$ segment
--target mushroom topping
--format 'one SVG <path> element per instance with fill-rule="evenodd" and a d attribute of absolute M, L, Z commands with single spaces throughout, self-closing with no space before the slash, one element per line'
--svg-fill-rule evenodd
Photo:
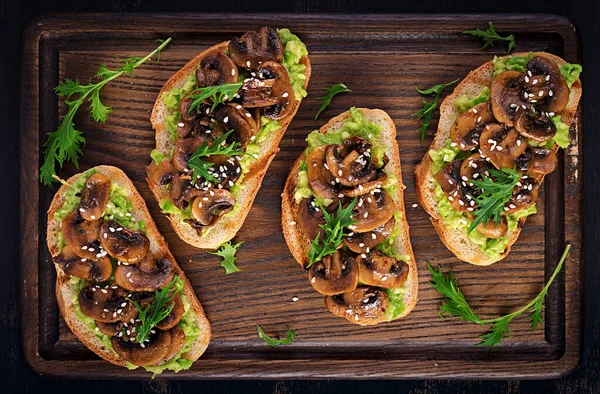
<path fill-rule="evenodd" d="M 368 254 L 360 254 L 357 258 L 359 273 L 359 282 L 362 284 L 376 286 L 388 289 L 400 286 L 406 281 L 409 270 L 408 264 L 393 257 L 389 257 L 378 251 L 373 251 Z"/>
<path fill-rule="evenodd" d="M 79 257 L 68 244 L 66 245 L 58 256 L 54 257 L 53 261 L 57 263 L 65 273 L 67 275 L 76 277 L 95 282 L 103 282 L 110 279 L 113 267 L 109 257 L 102 255 L 95 260 L 91 260 Z"/>
<path fill-rule="evenodd" d="M 393 216 L 395 208 L 395 205 L 393 200 L 387 192 L 382 192 L 380 191 L 361 196 L 358 201 L 353 210 L 353 218 L 356 222 L 349 227 L 352 231 L 361 233 L 364 232 L 372 231 L 389 221 Z"/>
<path fill-rule="evenodd" d="M 91 221 L 99 219 L 103 216 L 106 206 L 109 200 L 111 181 L 108 177 L 100 173 L 93 173 L 87 180 L 81 192 L 81 196 L 79 210 L 82 218 L 88 221 Z"/>
<path fill-rule="evenodd" d="M 490 159 L 491 163 L 497 168 L 514 168 L 516 163 L 516 159 L 527 150 L 527 141 L 514 129 L 509 129 L 498 124 L 488 124 L 484 128 L 480 138 L 480 150 L 482 155 Z"/>
<path fill-rule="evenodd" d="M 100 229 L 100 241 L 103 248 L 114 258 L 121 262 L 132 264 L 137 263 L 146 257 L 150 244 L 148 237 L 141 231 L 133 231 L 127 228 L 122 227 L 118 222 L 111 220 L 103 223 Z"/>
<path fill-rule="evenodd" d="M 325 302 L 328 309 L 335 315 L 339 317 L 344 317 L 350 320 L 358 321 L 362 319 L 376 319 L 382 315 L 387 308 L 389 301 L 386 292 L 377 288 L 369 286 L 360 286 L 350 292 L 347 292 L 343 294 L 330 296 L 326 297 Z"/>
<path fill-rule="evenodd" d="M 101 220 L 89 221 L 85 221 L 80 214 L 80 210 L 76 209 L 67 215 L 62 222 L 61 229 L 65 243 L 71 247 L 75 254 L 82 258 L 93 260 L 97 259 L 97 255 L 101 252 L 98 242 L 100 228 L 101 224 Z"/>
<path fill-rule="evenodd" d="M 358 253 L 367 253 L 376 246 L 383 242 L 386 238 L 390 236 L 395 227 L 395 220 L 393 216 L 390 220 L 372 231 L 361 233 L 355 232 L 350 235 L 343 238 L 344 243 L 351 251 Z"/>
<path fill-rule="evenodd" d="M 480 135 L 484 126 L 489 123 L 496 122 L 490 106 L 489 102 L 476 105 L 467 111 L 461 114 L 455 121 L 450 130 L 450 136 L 452 141 L 460 150 L 467 151 L 476 148 L 478 144 Z"/>
<path fill-rule="evenodd" d="M 228 157 L 224 155 L 215 155 L 204 158 L 208 162 L 212 162 L 213 166 L 209 171 L 217 180 L 215 186 L 221 185 L 220 186 L 228 189 L 233 186 L 240 176 L 241 174 L 241 168 L 239 161 L 236 157 Z"/>
<path fill-rule="evenodd" d="M 314 202 L 314 196 L 308 199 L 304 199 L 299 203 L 298 210 L 298 221 L 301 227 L 304 231 L 306 235 L 310 240 L 314 240 L 319 233 L 320 235 L 320 239 L 324 239 L 325 234 L 325 230 L 319 226 L 325 224 L 324 216 L 320 208 L 317 207 Z"/>
<path fill-rule="evenodd" d="M 536 112 L 532 112 L 520 107 L 516 111 L 514 117 L 514 128 L 523 136 L 531 140 L 538 142 L 544 142 L 553 138 L 557 130 L 554 124 L 544 113 Z"/>
<path fill-rule="evenodd" d="M 328 145 L 322 145 L 312 149 L 308 155 L 307 164 L 307 175 L 312 191 L 318 196 L 329 199 L 335 199 L 338 194 L 333 186 L 335 183 L 335 178 L 330 171 L 325 158 Z"/>
<path fill-rule="evenodd" d="M 158 165 L 152 164 L 149 169 L 149 173 L 150 177 L 154 184 L 161 186 L 163 186 L 171 182 L 173 178 L 178 176 L 179 174 L 175 168 L 170 160 L 162 160 Z"/>
<path fill-rule="evenodd" d="M 174 274 L 173 263 L 166 258 L 154 259 L 149 255 L 138 266 L 121 264 L 116 267 L 114 280 L 118 285 L 127 290 L 132 291 L 139 292 L 143 291 L 152 292 L 166 286 L 172 281 Z"/>
<path fill-rule="evenodd" d="M 103 333 L 109 336 L 114 336 L 118 334 L 123 326 L 121 322 L 110 323 L 106 323 L 98 321 L 94 321 L 98 329 Z"/>
<path fill-rule="evenodd" d="M 339 251 L 321 258 L 323 259 L 312 264 L 308 273 L 308 277 L 311 284 L 315 290 L 324 295 L 332 295 L 339 294 L 354 290 L 358 284 L 358 269 L 357 264 L 354 258 L 350 257 L 343 261 Z"/>
<path fill-rule="evenodd" d="M 170 198 L 175 206 L 180 209 L 185 210 L 188 205 L 189 194 L 194 193 L 195 188 L 192 187 L 191 176 L 189 175 L 183 175 L 179 176 L 179 173 L 177 176 L 173 177 L 168 190 Z"/>
<path fill-rule="evenodd" d="M 515 112 L 518 107 L 525 107 L 525 109 L 530 109 L 531 105 L 525 96 L 527 96 L 526 92 L 524 93 L 522 82 L 522 73 L 515 71 L 505 71 L 494 78 L 491 85 L 491 105 L 494 116 L 498 122 L 506 124 L 509 128 L 513 126 L 513 119 Z"/>
<path fill-rule="evenodd" d="M 238 80 L 238 72 L 237 67 L 233 60 L 230 57 L 223 53 L 215 50 L 210 52 L 201 60 L 200 65 L 196 70 L 196 86 L 200 87 L 204 87 L 220 85 L 228 83 L 236 83 Z"/>
<path fill-rule="evenodd" d="M 474 180 L 481 180 L 483 176 L 490 177 L 489 171 L 490 165 L 487 160 L 478 153 L 474 153 L 463 161 L 460 168 L 460 173 L 461 183 L 466 182 L 470 187 L 474 185 L 469 181 Z M 479 192 L 480 194 L 480 189 L 474 189 L 472 193 Z"/>
<path fill-rule="evenodd" d="M 215 117 L 224 127 L 226 131 L 233 130 L 233 132 L 227 137 L 227 143 L 230 144 L 237 141 L 240 144 L 238 149 L 243 149 L 248 145 L 257 131 L 256 124 L 250 112 L 243 110 L 243 108 L 237 109 L 238 104 L 230 103 L 219 107 L 215 111 Z"/>
<path fill-rule="evenodd" d="M 82 289 L 78 296 L 79 305 L 83 314 L 98 321 L 106 323 L 112 323 L 120 321 L 125 317 L 129 317 L 133 313 L 132 309 L 136 309 L 134 305 L 126 299 L 127 294 L 123 289 L 116 286 L 87 286 Z"/>
<path fill-rule="evenodd" d="M 537 198 L 539 190 L 539 183 L 535 179 L 528 177 L 523 177 L 519 185 L 514 188 L 511 199 L 505 205 L 505 210 L 507 215 L 529 207 L 534 204 Z"/>
<path fill-rule="evenodd" d="M 345 196 L 353 198 L 375 191 L 376 189 L 380 189 L 387 178 L 387 174 L 382 170 L 378 168 L 376 179 L 357 186 L 351 189 L 342 189 L 341 191 Z"/>
<path fill-rule="evenodd" d="M 252 74 L 257 76 L 245 80 L 241 88 L 240 93 L 243 107 L 248 108 L 265 107 L 264 116 L 270 119 L 281 119 L 290 113 L 293 108 L 294 94 L 286 69 L 280 63 L 269 61 L 260 66 L 256 72 Z"/>
<path fill-rule="evenodd" d="M 345 186 L 358 186 L 374 179 L 377 174 L 376 167 L 368 155 L 371 145 L 367 140 L 355 136 L 344 140 L 342 145 L 333 144 L 328 146 L 325 156 L 329 170 L 336 178 L 335 180 Z"/>
<path fill-rule="evenodd" d="M 171 343 L 167 352 L 163 357 L 162 360 L 158 361 L 155 365 L 161 365 L 165 363 L 175 357 L 183 347 L 185 345 L 186 337 L 183 331 L 179 326 L 175 326 L 170 330 L 171 336 Z"/>
<path fill-rule="evenodd" d="M 268 61 L 274 61 L 281 62 L 283 58 L 284 49 L 281 41 L 276 31 L 269 27 L 264 27 L 257 31 L 249 31 L 243 34 L 241 38 L 233 38 L 229 43 L 228 47 L 230 55 L 238 66 L 248 69 L 254 69 Z"/>
<path fill-rule="evenodd" d="M 434 175 L 434 178 L 438 183 L 446 195 L 453 208 L 459 211 L 466 212 L 473 209 L 474 202 L 471 204 L 472 199 L 466 197 L 468 194 L 466 190 L 466 181 L 460 179 L 461 161 L 456 160 L 447 164 L 445 168 L 444 168 Z"/>
<path fill-rule="evenodd" d="M 131 341 L 126 341 L 121 337 L 115 336 L 111 338 L 111 343 L 116 353 L 125 360 L 134 365 L 141 366 L 147 366 L 154 365 L 162 361 L 169 351 L 172 341 L 172 331 L 158 331 L 150 337 L 148 341 L 141 344 Z"/>
<path fill-rule="evenodd" d="M 506 217 L 502 214 L 500 222 L 496 225 L 493 219 L 489 219 L 486 223 L 480 223 L 476 228 L 476 230 L 488 238 L 496 239 L 502 237 L 507 232 L 508 228 L 507 221 Z M 469 215 L 470 219 L 474 219 L 474 215 Z"/>
<path fill-rule="evenodd" d="M 198 114 L 197 111 L 190 111 L 191 105 L 192 107 L 193 100 L 190 96 L 185 98 L 181 99 L 179 103 L 179 109 L 181 120 L 184 122 L 191 122 L 195 119 Z"/>
<path fill-rule="evenodd" d="M 178 293 L 176 293 L 173 299 L 169 305 L 173 304 L 173 308 L 170 314 L 168 315 L 162 320 L 156 324 L 159 329 L 165 331 L 174 328 L 178 324 L 182 317 L 185 311 L 183 303 Z"/>
<path fill-rule="evenodd" d="M 558 164 L 558 162 L 555 151 L 551 149 L 534 149 L 527 150 L 531 152 L 531 161 L 529 167 L 529 172 L 533 173 L 544 174 L 549 174 L 554 171 Z"/>
<path fill-rule="evenodd" d="M 196 150 L 205 143 L 205 137 L 187 137 L 189 138 L 178 139 L 174 146 L 172 161 L 175 168 L 180 172 L 186 172 L 189 160 Z"/>
<path fill-rule="evenodd" d="M 529 62 L 527 66 L 528 71 L 524 77 L 524 87 L 530 103 L 537 103 L 535 107 L 544 112 L 558 113 L 565 108 L 569 100 L 570 90 L 563 77 L 557 64 L 552 60 L 539 56 L 535 56 Z"/>
<path fill-rule="evenodd" d="M 232 210 L 236 202 L 235 197 L 228 191 L 224 189 L 213 189 L 215 190 L 203 191 L 199 191 L 197 196 L 192 203 L 192 216 L 196 221 L 205 226 L 211 225 L 217 219 L 228 212 Z"/>

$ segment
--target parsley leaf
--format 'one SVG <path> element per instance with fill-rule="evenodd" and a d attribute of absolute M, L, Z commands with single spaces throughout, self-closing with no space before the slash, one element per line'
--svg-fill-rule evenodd
<path fill-rule="evenodd" d="M 240 246 L 244 243 L 244 240 L 234 245 L 232 245 L 230 241 L 220 246 L 218 250 L 214 252 L 207 252 L 207 253 L 215 255 L 221 256 L 223 259 L 219 265 L 225 269 L 226 276 L 235 272 L 239 272 L 242 270 L 235 265 L 236 256 L 235 255 Z"/>
<path fill-rule="evenodd" d="M 141 324 L 136 327 L 137 334 L 136 341 L 141 344 L 148 339 L 150 332 L 156 325 L 170 314 L 173 309 L 175 304 L 171 302 L 175 296 L 178 296 L 178 293 L 174 287 L 175 280 L 173 279 L 168 285 L 161 289 L 155 291 L 155 297 L 153 302 L 144 308 L 141 307 L 140 304 L 133 300 L 128 298 L 129 301 L 133 303 L 139 312 L 138 318 L 141 320 Z"/>
<path fill-rule="evenodd" d="M 189 112 L 200 109 L 206 99 L 212 98 L 213 102 L 210 112 L 214 111 L 217 105 L 222 103 L 226 100 L 232 99 L 242 85 L 240 81 L 239 83 L 232 83 L 200 88 L 196 89 L 186 96 L 188 98 L 192 98 L 193 100 L 188 111 Z"/>
<path fill-rule="evenodd" d="M 558 274 L 561 270 L 572 245 L 567 245 L 564 252 L 553 273 L 539 294 L 531 301 L 523 307 L 514 312 L 498 318 L 482 320 L 469 306 L 463 294 L 461 293 L 457 283 L 451 272 L 445 277 L 440 266 L 437 271 L 427 262 L 427 266 L 432 276 L 430 283 L 434 289 L 442 294 L 443 300 L 439 310 L 440 317 L 444 318 L 446 313 L 460 318 L 460 320 L 473 322 L 479 325 L 486 325 L 491 324 L 490 330 L 486 333 L 480 336 L 481 341 L 478 345 L 490 347 L 494 347 L 501 343 L 503 339 L 510 335 L 509 324 L 516 318 L 527 312 L 531 314 L 527 317 L 531 324 L 532 331 L 536 329 L 543 319 L 541 314 L 544 306 L 544 300 L 548 293 L 549 288 Z"/>
<path fill-rule="evenodd" d="M 350 92 L 352 91 L 345 85 L 340 83 L 341 84 L 335 84 L 328 88 L 323 89 L 326 90 L 327 94 L 321 97 L 317 97 L 316 99 L 322 101 L 321 106 L 316 115 L 315 121 L 321 113 L 323 111 L 329 106 L 333 97 L 339 93 Z"/>
<path fill-rule="evenodd" d="M 247 154 L 242 150 L 237 149 L 240 144 L 236 141 L 229 145 L 224 145 L 227 138 L 233 131 L 232 129 L 213 141 L 213 144 L 209 145 L 208 144 L 206 139 L 201 146 L 197 148 L 188 161 L 188 166 L 192 171 L 194 181 L 200 177 L 201 177 L 210 182 L 218 182 L 218 179 L 209 171 L 212 167 L 213 163 L 204 161 L 199 158 L 217 155 L 224 155 L 228 157 Z"/>
<path fill-rule="evenodd" d="M 484 44 L 481 51 L 490 46 L 494 46 L 494 41 L 503 41 L 508 42 L 508 49 L 507 53 L 509 53 L 516 48 L 515 37 L 511 35 L 504 37 L 499 36 L 495 30 L 492 22 L 488 22 L 488 27 L 486 31 L 483 31 L 479 29 L 473 30 L 467 30 L 462 33 L 467 34 L 479 37 L 484 40 Z"/>
<path fill-rule="evenodd" d="M 410 116 L 417 117 L 417 120 L 422 120 L 421 126 L 416 131 L 420 133 L 421 144 L 425 143 L 424 142 L 425 135 L 430 125 L 434 111 L 437 107 L 440 96 L 442 92 L 445 88 L 455 84 L 459 80 L 457 79 L 449 83 L 436 85 L 426 90 L 422 90 L 417 87 L 415 87 L 418 93 L 428 96 L 432 96 L 434 99 L 430 102 L 423 99 L 423 108 Z"/>
<path fill-rule="evenodd" d="M 285 339 L 273 339 L 266 334 L 261 326 L 257 324 L 257 330 L 259 338 L 263 340 L 268 346 L 273 347 L 280 345 L 286 345 L 292 343 L 296 336 L 295 331 L 288 326 L 287 327 L 286 335 Z"/>
<path fill-rule="evenodd" d="M 90 111 L 95 122 L 105 123 L 112 109 L 102 103 L 99 95 L 102 87 L 112 80 L 126 73 L 133 75 L 133 70 L 161 51 L 172 40 L 169 38 L 153 51 L 143 58 L 133 57 L 124 60 L 124 65 L 117 70 L 110 70 L 102 63 L 96 75 L 99 81 L 95 83 L 90 82 L 86 85 L 82 85 L 79 81 L 66 79 L 54 88 L 56 95 L 65 99 L 68 109 L 56 131 L 48 133 L 48 139 L 44 145 L 44 161 L 40 169 L 40 180 L 44 185 L 51 186 L 55 179 L 57 162 L 61 169 L 65 161 L 73 163 L 78 168 L 78 159 L 82 153 L 81 147 L 85 145 L 85 139 L 80 131 L 76 130 L 73 119 L 81 105 L 86 101 L 90 101 Z M 72 96 L 78 97 L 71 101 Z"/>

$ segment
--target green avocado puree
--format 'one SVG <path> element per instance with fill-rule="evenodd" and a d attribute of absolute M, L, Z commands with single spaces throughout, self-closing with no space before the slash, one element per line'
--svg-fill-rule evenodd
<path fill-rule="evenodd" d="M 460 114 L 465 112 L 474 106 L 488 101 L 490 100 L 491 94 L 489 87 L 485 87 L 481 89 L 478 95 L 472 98 L 468 98 L 465 94 L 454 101 L 455 106 Z"/>

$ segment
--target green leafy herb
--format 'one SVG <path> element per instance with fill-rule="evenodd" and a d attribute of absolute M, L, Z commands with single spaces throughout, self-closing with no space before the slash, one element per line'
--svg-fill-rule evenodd
<path fill-rule="evenodd" d="M 168 285 L 161 289 L 155 291 L 154 301 L 143 309 L 140 304 L 133 300 L 128 298 L 128 300 L 132 302 L 139 311 L 138 319 L 141 319 L 141 324 L 136 327 L 137 332 L 136 341 L 141 344 L 148 339 L 150 332 L 156 325 L 170 314 L 174 307 L 174 303 L 170 303 L 178 293 L 174 287 L 175 280 L 172 280 Z"/>
<path fill-rule="evenodd" d="M 315 121 L 321 113 L 323 111 L 329 106 L 333 97 L 339 93 L 350 92 L 352 91 L 345 85 L 340 83 L 333 85 L 329 88 L 324 88 L 328 93 L 324 96 L 316 98 L 321 101 L 321 106 L 316 115 Z"/>
<path fill-rule="evenodd" d="M 475 200 L 478 205 L 474 213 L 475 217 L 468 230 L 468 234 L 481 223 L 487 223 L 492 217 L 497 227 L 501 219 L 501 214 L 504 210 L 504 205 L 509 201 L 512 196 L 514 188 L 521 179 L 521 174 L 514 169 L 502 168 L 498 170 L 492 168 L 489 171 L 491 175 L 490 177 L 483 175 L 481 180 L 473 180 L 469 181 L 482 192 Z"/>
<path fill-rule="evenodd" d="M 459 80 L 457 79 L 449 83 L 436 85 L 431 88 L 424 90 L 415 87 L 420 94 L 434 97 L 431 102 L 423 100 L 423 107 L 417 112 L 412 114 L 411 116 L 415 117 L 419 120 L 422 120 L 422 124 L 417 130 L 420 134 L 421 144 L 425 143 L 424 142 L 425 135 L 430 125 L 434 111 L 437 107 L 440 96 L 442 92 L 445 88 L 455 84 Z"/>
<path fill-rule="evenodd" d="M 268 346 L 273 347 L 280 345 L 286 345 L 292 343 L 296 336 L 295 331 L 288 326 L 287 327 L 286 335 L 285 339 L 273 339 L 266 334 L 261 326 L 257 324 L 257 330 L 259 338 L 263 340 Z"/>
<path fill-rule="evenodd" d="M 200 109 L 206 99 L 212 98 L 213 102 L 210 111 L 211 112 L 220 104 L 227 100 L 232 99 L 242 85 L 240 81 L 239 83 L 232 83 L 200 88 L 196 89 L 186 96 L 188 98 L 192 98 L 193 100 L 188 112 Z"/>
<path fill-rule="evenodd" d="M 492 22 L 488 22 L 488 27 L 486 31 L 483 31 L 479 29 L 473 30 L 467 30 L 462 33 L 479 37 L 484 40 L 484 44 L 481 50 L 482 50 L 490 46 L 494 46 L 494 41 L 503 41 L 508 42 L 508 49 L 507 53 L 509 53 L 516 48 L 515 37 L 512 35 L 505 37 L 499 36 L 495 30 Z"/>
<path fill-rule="evenodd" d="M 244 243 L 244 240 L 234 245 L 232 245 L 230 241 L 220 246 L 218 250 L 214 252 L 207 252 L 207 253 L 215 255 L 221 256 L 223 259 L 219 265 L 225 269 L 226 275 L 241 271 L 241 269 L 235 265 L 236 256 L 235 255 L 240 246 Z"/>
<path fill-rule="evenodd" d="M 438 272 L 427 262 L 427 266 L 432 276 L 431 285 L 439 292 L 443 295 L 444 299 L 440 307 L 439 312 L 440 317 L 444 318 L 446 314 L 460 318 L 460 320 L 473 322 L 479 325 L 491 325 L 490 329 L 487 333 L 480 336 L 481 341 L 478 345 L 490 347 L 494 347 L 501 343 L 503 339 L 510 335 L 509 325 L 513 319 L 518 317 L 526 312 L 530 313 L 527 317 L 530 322 L 533 332 L 543 320 L 541 312 L 544 306 L 543 302 L 548 293 L 549 288 L 562 268 L 571 246 L 568 244 L 565 250 L 553 273 L 542 290 L 533 300 L 523 307 L 516 311 L 501 317 L 490 319 L 480 319 L 478 314 L 472 311 L 463 294 L 461 293 L 456 280 L 452 274 L 451 270 L 447 277 L 442 273 L 442 268 L 438 266 Z"/>
<path fill-rule="evenodd" d="M 314 263 L 321 260 L 325 256 L 334 253 L 342 242 L 342 238 L 346 235 L 343 231 L 355 222 L 351 219 L 353 209 L 357 202 L 357 197 L 345 208 L 342 208 L 341 203 L 338 207 L 336 215 L 329 214 L 323 207 L 319 207 L 323 213 L 326 223 L 320 226 L 325 230 L 325 236 L 323 240 L 320 239 L 320 232 L 313 241 L 310 249 L 308 255 L 309 262 L 306 268 L 310 267 Z"/>
<path fill-rule="evenodd" d="M 197 148 L 188 161 L 188 166 L 192 171 L 194 180 L 201 177 L 210 182 L 218 182 L 218 179 L 209 171 L 212 167 L 213 163 L 204 161 L 199 158 L 217 155 L 224 155 L 229 157 L 247 154 L 242 150 L 237 149 L 240 145 L 237 141 L 229 145 L 224 145 L 227 138 L 233 131 L 232 129 L 213 141 L 212 145 L 208 145 L 206 139 L 201 146 Z"/>
<path fill-rule="evenodd" d="M 54 89 L 57 95 L 65 99 L 68 109 L 56 131 L 48 133 L 48 139 L 44 145 L 44 162 L 40 169 L 40 180 L 44 185 L 51 186 L 54 181 L 54 176 L 56 172 L 56 162 L 62 168 L 65 161 L 73 163 L 78 168 L 78 160 L 82 153 L 81 148 L 86 142 L 81 131 L 75 129 L 74 117 L 81 105 L 86 101 L 90 103 L 90 109 L 94 121 L 102 123 L 106 122 L 108 116 L 112 111 L 111 107 L 105 106 L 100 100 L 100 91 L 104 85 L 116 78 L 125 74 L 133 75 L 133 70 L 155 55 L 159 55 L 161 50 L 170 42 L 171 37 L 164 41 L 160 40 L 161 44 L 153 51 L 143 58 L 135 57 L 124 59 L 124 65 L 117 70 L 109 70 L 105 64 L 101 65 L 96 75 L 99 81 L 95 83 L 89 81 L 87 85 L 82 85 L 79 81 L 66 79 Z"/>

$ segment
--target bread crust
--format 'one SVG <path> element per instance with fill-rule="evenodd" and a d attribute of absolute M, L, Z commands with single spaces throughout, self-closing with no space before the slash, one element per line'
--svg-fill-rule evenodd
<path fill-rule="evenodd" d="M 279 150 L 279 144 L 287 128 L 294 117 L 301 103 L 301 98 L 293 103 L 294 107 L 288 116 L 280 120 L 280 129 L 270 134 L 261 144 L 261 148 L 256 160 L 252 162 L 241 183 L 243 187 L 239 192 L 236 198 L 239 208 L 236 215 L 231 217 L 227 216 L 221 217 L 214 225 L 203 228 L 202 236 L 198 236 L 197 232 L 189 224 L 180 222 L 178 218 L 169 214 L 167 216 L 174 230 L 181 239 L 194 247 L 206 249 L 215 249 L 232 239 L 237 233 L 243 224 L 251 208 L 264 176 L 271 162 Z M 156 134 L 157 148 L 164 152 L 170 152 L 174 142 L 170 140 L 169 132 L 165 128 L 165 118 L 167 109 L 162 98 L 164 93 L 176 87 L 181 87 L 198 66 L 205 55 L 213 50 L 224 51 L 227 47 L 229 42 L 224 42 L 203 51 L 186 64 L 167 81 L 159 93 L 150 119 Z M 146 179 L 150 189 L 158 202 L 168 197 L 167 186 L 158 186 L 147 177 Z M 311 74 L 311 66 L 308 56 L 305 56 L 299 61 L 306 66 L 304 89 L 307 89 Z M 155 165 L 152 160 L 147 172 Z"/>
<path fill-rule="evenodd" d="M 440 150 L 450 135 L 450 129 L 459 114 L 454 105 L 455 100 L 464 95 L 472 97 L 478 94 L 483 87 L 489 87 L 493 79 L 494 66 L 491 60 L 468 74 L 456 87 L 453 92 L 445 98 L 440 107 L 440 118 L 436 134 L 428 150 L 424 156 L 420 164 L 416 166 L 415 171 L 417 196 L 425 211 L 430 215 L 430 219 L 445 246 L 450 250 L 461 260 L 476 265 L 486 266 L 502 260 L 510 251 L 511 247 L 516 241 L 526 220 L 526 217 L 520 219 L 516 230 L 509 233 L 509 239 L 505 251 L 496 258 L 492 258 L 479 249 L 478 245 L 472 242 L 462 230 L 447 228 L 437 210 L 437 203 L 433 195 L 435 186 L 431 169 L 433 162 L 429 154 L 430 149 Z M 568 103 L 561 115 L 562 122 L 570 126 L 577 110 L 582 91 L 581 80 L 577 79 L 572 85 Z M 534 56 L 541 56 L 556 62 L 559 66 L 566 63 L 562 58 L 545 52 L 534 52 Z M 541 175 L 535 177 L 541 184 L 545 176 Z M 529 53 L 516 53 L 512 55 L 521 56 Z M 555 152 L 560 148 L 556 145 Z"/>
<path fill-rule="evenodd" d="M 385 144 L 388 148 L 386 153 L 390 159 L 386 169 L 393 172 L 398 181 L 398 189 L 396 195 L 392 196 L 397 211 L 401 212 L 401 219 L 396 222 L 399 227 L 400 232 L 394 244 L 394 248 L 398 253 L 409 255 L 409 272 L 405 285 L 407 290 L 403 298 L 405 308 L 403 312 L 398 318 L 402 318 L 413 310 L 418 300 L 418 275 L 416 263 L 409 235 L 409 227 L 406 217 L 404 202 L 404 192 L 405 186 L 402 181 L 400 156 L 396 136 L 395 124 L 386 112 L 378 109 L 356 108 L 364 114 L 366 120 L 380 124 L 384 127 L 383 136 Z M 305 156 L 304 151 L 295 162 L 287 178 L 282 197 L 282 226 L 284 237 L 292 255 L 303 268 L 308 261 L 307 255 L 312 242 L 305 234 L 300 225 L 297 215 L 298 210 L 294 197 L 299 171 L 299 164 Z M 320 128 L 319 132 L 324 134 L 328 131 L 340 128 L 344 120 L 350 116 L 350 112 L 345 112 L 333 118 L 326 124 Z M 362 318 L 357 321 L 353 319 L 346 319 L 357 325 L 373 325 L 387 321 L 383 315 L 376 319 L 368 319 Z"/>
<path fill-rule="evenodd" d="M 195 361 L 203 354 L 209 344 L 211 333 L 210 324 L 200 303 L 197 298 L 189 281 L 171 253 L 163 237 L 160 233 L 147 208 L 145 202 L 133 184 L 123 171 L 116 167 L 102 165 L 92 168 L 106 176 L 129 192 L 128 198 L 132 204 L 132 217 L 145 222 L 147 235 L 150 241 L 150 252 L 163 255 L 173 262 L 175 271 L 184 281 L 183 293 L 190 302 L 190 306 L 196 316 L 196 323 L 200 328 L 200 335 L 192 344 L 190 351 L 182 355 L 185 358 Z M 60 312 L 71 330 L 88 348 L 104 359 L 116 365 L 126 366 L 126 362 L 112 350 L 105 347 L 89 328 L 75 316 L 75 307 L 71 300 L 75 294 L 73 286 L 69 282 L 70 277 L 56 263 L 54 264 L 57 274 L 56 287 L 55 291 Z M 83 172 L 70 177 L 61 187 L 55 195 L 48 210 L 47 243 L 50 252 L 53 257 L 59 254 L 57 238 L 57 234 L 60 229 L 60 223 L 54 218 L 54 214 L 61 208 L 65 200 L 65 193 L 78 178 L 84 174 Z"/>

